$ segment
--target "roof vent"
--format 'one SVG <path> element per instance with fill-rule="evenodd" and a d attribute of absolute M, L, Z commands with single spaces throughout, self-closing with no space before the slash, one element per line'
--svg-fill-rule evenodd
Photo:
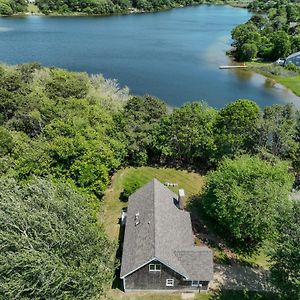
<path fill-rule="evenodd" d="M 135 226 L 139 225 L 140 223 L 139 216 L 139 212 L 135 214 L 135 219 L 134 217 L 135 222 Z"/>

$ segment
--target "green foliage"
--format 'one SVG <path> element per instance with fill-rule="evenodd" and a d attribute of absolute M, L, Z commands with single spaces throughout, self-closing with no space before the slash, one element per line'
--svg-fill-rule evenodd
<path fill-rule="evenodd" d="M 231 156 L 231 157 L 240 153 L 253 153 L 256 141 L 260 118 L 260 110 L 258 106 L 255 102 L 248 100 L 238 100 L 229 104 L 219 111 L 214 127 L 217 149 L 216 158 L 219 159 L 224 156 Z"/>
<path fill-rule="evenodd" d="M 8 2 L 9 1 L 5 1 L 5 2 L 2 0 L 0 3 L 0 15 L 12 15 L 13 13 L 13 11 Z"/>
<path fill-rule="evenodd" d="M 25 0 L 0 0 L 0 15 L 11 15 L 15 13 L 21 12 L 25 12 L 27 8 L 27 4 Z"/>
<path fill-rule="evenodd" d="M 273 164 L 261 160 L 257 157 L 241 156 L 235 160 L 225 159 L 216 171 L 211 172 L 208 176 L 206 189 L 203 198 L 203 206 L 206 212 L 216 223 L 218 229 L 224 238 L 236 248 L 239 252 L 251 254 L 259 247 L 264 240 L 268 239 L 274 234 L 276 221 L 283 210 L 291 204 L 288 198 L 293 182 L 293 176 L 289 174 L 287 164 L 282 162 L 277 162 Z"/>
<path fill-rule="evenodd" d="M 264 13 L 264 15 L 255 15 L 245 24 L 239 25 L 232 31 L 233 45 L 235 46 L 234 55 L 239 60 L 247 61 L 257 57 L 261 59 L 270 60 L 274 61 L 282 57 L 286 57 L 293 52 L 299 51 L 299 41 L 297 27 L 291 26 L 294 22 L 299 22 L 300 6 L 297 1 L 291 1 L 279 0 L 273 1 L 255 0 L 250 2 L 249 7 L 252 10 L 259 13 Z"/>
<path fill-rule="evenodd" d="M 36 180 L 25 186 L 18 185 L 14 180 L 6 179 L 0 179 L 0 242 L 1 246 L 0 261 L 0 299 L 16 299 L 94 299 L 104 292 L 110 283 L 114 273 L 114 260 L 112 256 L 114 245 L 110 243 L 88 207 L 84 198 L 70 189 L 61 185 L 55 186 L 44 180 Z"/>
<path fill-rule="evenodd" d="M 149 154 L 150 156 L 156 127 L 159 123 L 160 119 L 166 114 L 167 109 L 165 103 L 158 99 L 150 96 L 140 97 L 137 96 L 130 98 L 124 108 L 122 131 L 124 132 L 128 151 L 128 161 L 134 165 L 145 165 L 149 159 Z"/>
<path fill-rule="evenodd" d="M 62 98 L 74 97 L 78 99 L 83 98 L 87 95 L 88 87 L 88 77 L 86 74 L 82 73 L 69 72 L 59 69 L 52 69 L 51 72 L 51 76 L 46 84 L 46 90 L 47 94 L 50 98 L 57 97 L 64 97 Z"/>
<path fill-rule="evenodd" d="M 279 291 L 282 299 L 300 299 L 300 253 L 299 249 L 300 241 L 300 204 L 298 200 L 294 202 L 293 208 L 288 213 L 288 214 L 281 218 L 278 224 L 278 236 L 274 246 L 275 248 L 271 254 L 272 263 L 271 270 L 271 279 L 273 283 Z"/>
<path fill-rule="evenodd" d="M 259 135 L 259 147 L 261 153 L 267 152 L 275 156 L 279 157 L 283 159 L 291 159 L 295 158 L 296 152 L 298 148 L 298 144 L 295 139 L 297 132 L 297 118 L 295 110 L 293 106 L 289 104 L 285 105 L 274 105 L 265 107 L 263 114 L 263 118 L 261 123 Z"/>
<path fill-rule="evenodd" d="M 195 164 L 200 163 L 207 163 L 215 149 L 213 131 L 213 127 L 217 112 L 206 104 L 198 102 L 187 104 L 185 104 L 181 107 L 176 109 L 170 114 L 164 117 L 161 122 L 159 128 L 157 128 L 155 140 L 155 147 L 163 160 L 172 161 L 176 160 L 181 163 Z"/>
<path fill-rule="evenodd" d="M 104 191 L 108 183 L 111 172 L 119 167 L 125 156 L 125 145 L 120 138 L 114 118 L 114 114 L 121 111 L 126 92 L 114 85 L 109 85 L 106 80 L 101 81 L 90 78 L 86 74 L 69 72 L 57 69 L 50 70 L 33 63 L 14 67 L 3 67 L 0 71 L 0 119 L 6 129 L 0 130 L 3 137 L 0 154 L 2 158 L 4 174 L 8 173 L 21 180 L 26 180 L 33 175 L 42 176 L 52 175 L 57 179 L 72 183 L 79 190 L 91 193 L 99 197 Z M 26 133 L 25 137 L 18 134 L 12 132 Z M 110 101 L 110 107 L 106 106 L 106 101 Z M 8 137 L 13 141 L 8 144 Z M 13 163 L 9 164 L 13 159 Z"/>
<path fill-rule="evenodd" d="M 274 46 L 271 52 L 271 59 L 276 60 L 281 57 L 287 57 L 291 52 L 291 44 L 289 36 L 287 33 L 281 30 L 282 31 L 277 31 L 271 35 L 271 40 Z"/>
<path fill-rule="evenodd" d="M 94 0 L 80 1 L 74 0 L 62 1 L 40 0 L 36 0 L 37 5 L 42 12 L 46 14 L 53 13 L 66 14 L 70 13 L 101 14 L 99 15 L 107 14 L 127 12 L 131 9 L 134 9 L 142 11 L 156 11 L 170 8 L 175 7 L 185 6 L 189 5 L 194 4 L 204 3 L 206 1 L 200 0 L 133 0 Z"/>
<path fill-rule="evenodd" d="M 246 43 L 242 45 L 241 50 L 241 59 L 245 61 L 249 61 L 257 57 L 258 49 L 255 43 Z"/>
<path fill-rule="evenodd" d="M 120 199 L 124 202 L 127 202 L 129 197 L 130 196 L 138 189 L 142 186 L 140 182 L 136 182 L 126 181 L 124 185 L 124 189 L 121 193 L 120 195 Z"/>

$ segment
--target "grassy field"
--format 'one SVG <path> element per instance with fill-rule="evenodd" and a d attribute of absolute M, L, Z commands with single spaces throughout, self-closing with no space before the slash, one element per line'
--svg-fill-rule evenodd
<path fill-rule="evenodd" d="M 284 77 L 278 76 L 274 76 L 270 77 L 272 78 L 279 83 L 283 85 L 292 91 L 298 96 L 300 96 L 300 75 L 295 76 Z"/>
<path fill-rule="evenodd" d="M 251 62 L 247 62 L 246 65 L 251 69 L 256 72 L 261 74 L 268 78 L 272 79 L 278 83 L 291 90 L 292 92 L 298 96 L 300 96 L 300 75 L 288 76 L 279 75 L 275 75 L 267 71 L 269 69 L 267 68 L 272 68 L 273 64 L 271 63 Z M 278 67 L 276 68 L 280 68 L 282 67 Z M 282 70 L 284 70 L 283 67 Z"/>
<path fill-rule="evenodd" d="M 179 188 L 184 188 L 187 199 L 200 192 L 203 186 L 203 177 L 196 173 L 168 168 L 139 167 L 141 168 L 129 168 L 123 169 L 116 173 L 113 178 L 111 187 L 106 192 L 102 204 L 100 215 L 100 219 L 104 226 L 109 237 L 114 240 L 118 240 L 119 230 L 119 219 L 122 208 L 127 206 L 127 203 L 120 200 L 120 195 L 125 185 L 131 183 L 136 183 L 141 186 L 149 182 L 154 178 L 158 179 L 162 182 L 178 183 L 178 187 L 170 187 L 176 194 Z"/>

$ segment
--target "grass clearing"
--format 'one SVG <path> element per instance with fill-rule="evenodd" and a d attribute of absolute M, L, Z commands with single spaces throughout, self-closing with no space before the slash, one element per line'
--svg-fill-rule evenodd
<path fill-rule="evenodd" d="M 29 13 L 38 13 L 40 12 L 38 6 L 34 4 L 30 3 L 29 2 L 28 7 L 27 9 Z"/>
<path fill-rule="evenodd" d="M 141 186 L 149 182 L 154 178 L 155 178 L 163 182 L 177 183 L 179 185 L 175 187 L 168 187 L 176 193 L 177 193 L 179 188 L 184 188 L 187 200 L 194 195 L 198 194 L 201 190 L 203 186 L 203 177 L 195 172 L 191 172 L 169 168 L 140 167 L 136 168 L 131 167 L 131 168 L 122 169 L 115 174 L 112 180 L 112 185 L 106 192 L 101 205 L 100 219 L 103 224 L 108 235 L 111 239 L 116 240 L 118 239 L 120 226 L 119 225 L 119 219 L 122 208 L 127 206 L 127 203 L 120 200 L 120 196 L 126 184 L 133 183 L 137 183 Z"/>

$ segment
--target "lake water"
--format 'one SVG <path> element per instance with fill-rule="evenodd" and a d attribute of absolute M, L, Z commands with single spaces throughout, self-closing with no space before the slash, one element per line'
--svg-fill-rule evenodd
<path fill-rule="evenodd" d="M 248 20 L 251 15 L 247 10 L 227 6 L 201 5 L 201 6 L 182 8 L 157 13 L 101 17 L 48 17 L 36 16 L 0 18 L 0 61 L 14 64 L 34 61 L 38 61 L 48 66 L 57 66 L 76 71 L 85 71 L 89 73 L 102 73 L 106 78 L 117 78 L 121 86 L 128 85 L 132 94 L 150 94 L 163 98 L 170 106 L 178 106 L 187 101 L 198 100 L 204 100 L 214 107 L 222 107 L 227 103 L 239 98 L 246 98 L 254 100 L 262 106 L 277 103 L 293 102 L 298 106 L 300 99 L 278 86 L 273 86 L 271 82 L 261 76 L 250 72 L 229 70 L 219 70 L 218 66 L 230 63 L 225 54 L 226 50 L 230 48 L 230 33 L 233 27 Z"/>

